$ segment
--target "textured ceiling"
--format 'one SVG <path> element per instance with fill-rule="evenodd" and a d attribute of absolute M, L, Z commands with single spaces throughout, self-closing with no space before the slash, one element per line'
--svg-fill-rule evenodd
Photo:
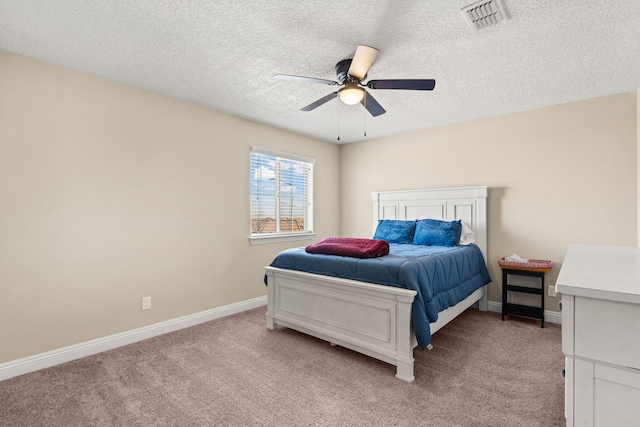
<path fill-rule="evenodd" d="M 388 1 L 231 0 L 223 1 L 199 0 L 0 0 L 0 49 L 202 105 L 262 123 L 333 142 L 346 143 L 613 94 L 635 91 L 640 83 L 640 0 L 504 0 L 510 19 L 475 33 L 459 10 L 474 0 Z M 371 79 L 434 78 L 437 82 L 435 91 L 369 91 L 388 112 L 373 119 L 360 105 L 346 106 L 336 99 L 308 113 L 298 109 L 335 90 L 336 87 L 272 79 L 275 74 L 291 74 L 335 80 L 334 63 L 352 56 L 359 43 L 380 48 L 380 54 L 368 73 Z"/>

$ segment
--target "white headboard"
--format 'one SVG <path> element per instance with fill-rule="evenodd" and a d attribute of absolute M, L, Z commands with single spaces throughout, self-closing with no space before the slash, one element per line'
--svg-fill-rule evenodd
<path fill-rule="evenodd" d="M 475 235 L 475 243 L 481 250 L 486 262 L 488 261 L 487 250 L 487 206 L 486 201 L 488 194 L 488 186 L 478 186 L 474 187 L 464 187 L 380 192 L 372 192 L 373 208 L 373 228 L 375 232 L 379 219 L 399 219 L 406 220 L 426 218 L 439 219 L 451 221 L 458 219 L 470 226 Z"/>

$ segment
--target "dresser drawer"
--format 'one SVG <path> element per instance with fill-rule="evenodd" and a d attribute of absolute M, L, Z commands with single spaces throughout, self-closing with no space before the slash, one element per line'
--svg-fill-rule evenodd
<path fill-rule="evenodd" d="M 640 369 L 640 305 L 603 300 L 599 300 L 576 296 L 574 310 L 574 326 L 575 330 L 574 343 L 576 357 L 591 359 L 630 368 Z"/>

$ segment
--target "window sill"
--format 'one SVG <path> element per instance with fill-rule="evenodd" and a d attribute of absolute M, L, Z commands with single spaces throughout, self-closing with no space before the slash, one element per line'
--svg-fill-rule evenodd
<path fill-rule="evenodd" d="M 281 234 L 275 235 L 253 236 L 250 237 L 250 243 L 253 245 L 260 244 L 277 243 L 282 242 L 293 241 L 310 240 L 315 238 L 316 233 L 310 232 L 312 233 Z"/>

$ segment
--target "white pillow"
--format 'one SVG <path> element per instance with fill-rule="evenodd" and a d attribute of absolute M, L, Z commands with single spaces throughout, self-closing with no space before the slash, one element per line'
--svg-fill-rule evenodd
<path fill-rule="evenodd" d="M 459 245 L 468 245 L 474 243 L 475 243 L 475 235 L 473 231 L 470 226 L 466 223 L 462 221 L 462 230 Z"/>

